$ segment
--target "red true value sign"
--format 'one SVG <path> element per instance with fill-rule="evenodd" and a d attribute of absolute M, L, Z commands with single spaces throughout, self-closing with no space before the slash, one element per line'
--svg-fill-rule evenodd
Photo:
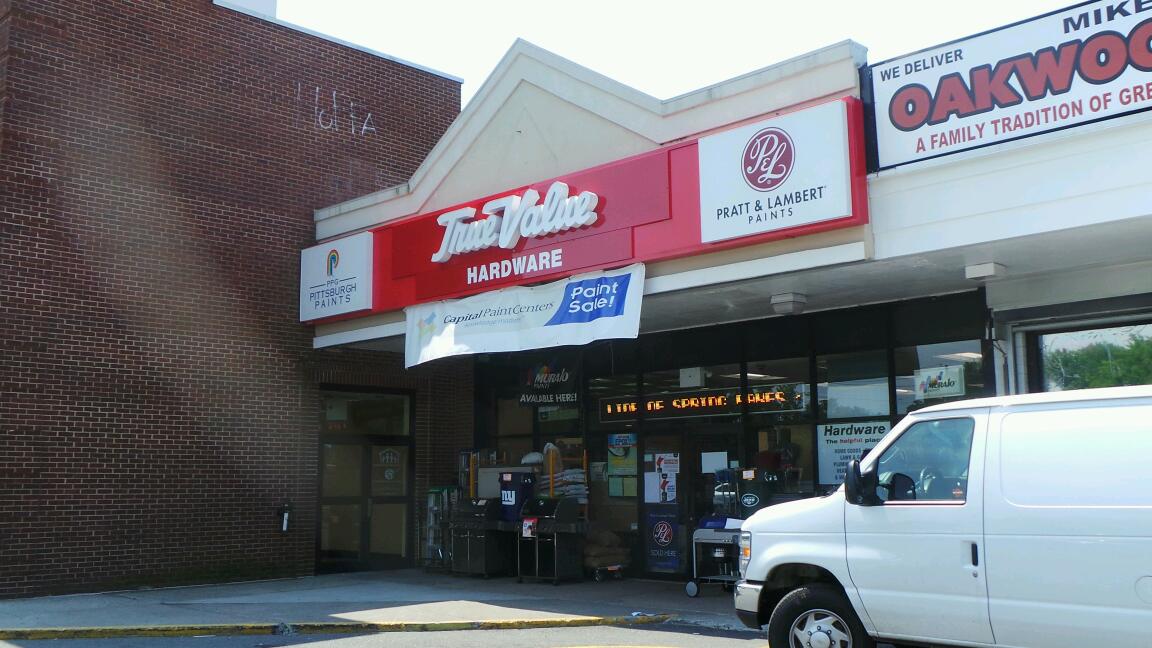
<path fill-rule="evenodd" d="M 509 286 L 541 282 L 588 271 L 700 254 L 867 223 L 862 112 L 858 99 L 844 98 L 847 107 L 852 211 L 841 218 L 714 243 L 701 243 L 699 168 L 696 140 L 500 193 L 436 212 L 416 216 L 374 229 L 374 297 L 371 312 L 385 312 L 424 302 L 467 296 Z M 497 241 L 508 243 L 508 230 L 516 220 L 524 232 L 554 231 L 537 237 L 517 230 L 511 238 L 519 238 L 511 249 L 500 247 Z M 517 220 L 517 209 L 539 205 L 535 215 Z M 466 238 L 453 244 L 445 239 L 453 226 Z M 502 216 L 504 220 L 485 223 L 485 207 Z M 590 225 L 573 224 L 592 220 Z"/>

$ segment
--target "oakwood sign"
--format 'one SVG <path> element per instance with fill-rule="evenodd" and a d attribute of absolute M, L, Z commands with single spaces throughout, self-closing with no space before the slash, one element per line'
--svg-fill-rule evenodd
<path fill-rule="evenodd" d="M 1152 0 L 1122 0 L 1083 3 L 977 36 L 871 66 L 869 72 L 874 93 L 879 166 L 885 168 L 1152 109 Z"/>

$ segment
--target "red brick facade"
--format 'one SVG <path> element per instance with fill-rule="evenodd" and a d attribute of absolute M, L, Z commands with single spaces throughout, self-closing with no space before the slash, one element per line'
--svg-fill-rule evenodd
<path fill-rule="evenodd" d="M 0 0 L 0 597 L 311 573 L 315 565 L 319 384 L 326 381 L 416 390 L 418 487 L 451 479 L 455 449 L 470 444 L 471 399 L 446 407 L 430 402 L 434 394 L 471 394 L 471 362 L 439 363 L 436 368 L 405 373 L 397 355 L 367 352 L 313 352 L 310 328 L 297 323 L 299 251 L 314 241 L 312 210 L 406 181 L 459 111 L 459 82 L 217 6 L 209 0 Z M 293 503 L 298 518 L 288 534 L 279 533 L 274 508 L 285 501 Z"/>

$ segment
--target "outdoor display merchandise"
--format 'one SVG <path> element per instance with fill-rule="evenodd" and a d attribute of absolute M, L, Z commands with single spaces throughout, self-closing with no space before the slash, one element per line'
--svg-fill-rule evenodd
<path fill-rule="evenodd" d="M 450 528 L 451 545 L 451 571 L 455 573 L 488 576 L 510 573 L 512 565 L 516 526 L 515 522 L 507 522 L 500 519 L 501 507 L 499 501 L 487 497 L 460 501 L 453 512 Z"/>
<path fill-rule="evenodd" d="M 527 579 L 550 580 L 555 584 L 563 580 L 581 580 L 584 576 L 583 560 L 586 524 L 581 518 L 579 505 L 575 498 L 556 498 L 536 497 L 526 501 L 521 512 L 521 525 L 517 550 L 518 582 Z"/>
<path fill-rule="evenodd" d="M 695 530 L 692 537 L 692 578 L 685 584 L 685 591 L 688 596 L 695 597 L 700 594 L 700 585 L 706 583 L 719 584 L 724 592 L 731 592 L 734 583 L 739 579 L 737 568 L 738 544 L 740 531 L 738 527 L 722 529 L 703 528 Z"/>

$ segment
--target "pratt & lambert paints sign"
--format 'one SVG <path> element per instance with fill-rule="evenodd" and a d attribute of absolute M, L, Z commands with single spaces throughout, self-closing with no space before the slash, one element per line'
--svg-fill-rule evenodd
<path fill-rule="evenodd" d="M 699 142 L 701 213 L 701 241 L 712 242 L 793 228 L 844 217 L 852 213 L 847 106 L 842 102 L 831 102 L 805 110 L 702 138 Z"/>
<path fill-rule="evenodd" d="M 885 168 L 1029 136 L 1152 108 L 1152 0 L 1125 0 L 1085 3 L 981 35 L 871 66 L 870 72 L 875 102 L 879 164 Z"/>

